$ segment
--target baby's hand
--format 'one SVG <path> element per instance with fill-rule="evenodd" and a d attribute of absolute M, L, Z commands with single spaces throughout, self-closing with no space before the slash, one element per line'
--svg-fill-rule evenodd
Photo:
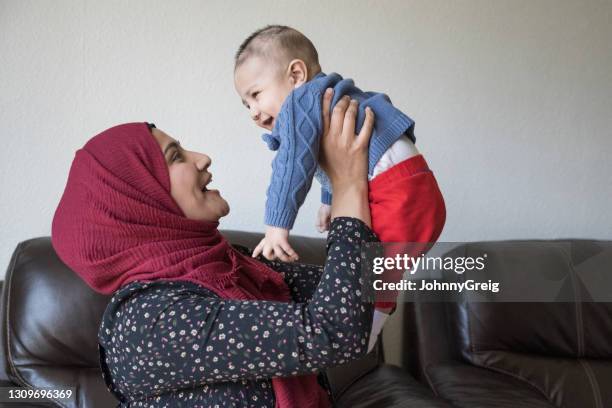
<path fill-rule="evenodd" d="M 331 206 L 326 204 L 321 204 L 321 205 L 318 211 L 317 218 L 316 226 L 317 230 L 321 233 L 329 230 L 331 215 Z"/>
<path fill-rule="evenodd" d="M 266 230 L 265 236 L 253 251 L 253 257 L 258 257 L 261 253 L 267 260 L 272 260 L 279 259 L 284 262 L 291 262 L 296 261 L 300 258 L 298 256 L 288 242 L 289 230 L 283 228 L 268 226 Z"/>

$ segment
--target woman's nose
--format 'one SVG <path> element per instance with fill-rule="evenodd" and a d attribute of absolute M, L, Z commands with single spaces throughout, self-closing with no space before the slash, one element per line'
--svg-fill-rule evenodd
<path fill-rule="evenodd" d="M 196 167 L 197 167 L 199 171 L 204 171 L 211 165 L 212 161 L 210 157 L 204 154 L 198 154 L 198 157 L 196 161 Z"/>

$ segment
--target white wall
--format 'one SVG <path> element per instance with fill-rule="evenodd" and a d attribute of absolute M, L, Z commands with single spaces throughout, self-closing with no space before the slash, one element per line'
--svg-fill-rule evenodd
<path fill-rule="evenodd" d="M 448 220 L 441 240 L 458 241 L 527 238 L 590 237 L 612 240 L 612 159 L 612 1 L 509 0 L 455 1 L 241 1 L 0 1 L 0 178 L 2 225 L 0 240 L 0 265 L 7 265 L 15 244 L 24 239 L 49 234 L 53 212 L 63 190 L 73 152 L 98 131 L 126 121 L 152 121 L 187 146 L 212 155 L 215 183 L 233 208 L 221 227 L 261 231 L 264 197 L 272 157 L 234 92 L 232 80 L 233 55 L 240 42 L 252 31 L 270 22 L 290 25 L 302 30 L 318 47 L 323 69 L 355 78 L 362 88 L 387 92 L 396 105 L 416 120 L 417 143 L 437 175 L 448 206 Z M 317 235 L 313 227 L 318 195 L 315 191 L 304 206 L 294 231 L 298 234 Z M 391 347 L 399 337 L 389 334 Z"/>

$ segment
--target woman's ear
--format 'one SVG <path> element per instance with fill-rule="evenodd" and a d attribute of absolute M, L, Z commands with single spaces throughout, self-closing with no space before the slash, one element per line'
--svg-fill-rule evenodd
<path fill-rule="evenodd" d="M 293 86 L 296 88 L 307 82 L 308 78 L 308 69 L 304 61 L 300 59 L 293 59 L 289 64 L 288 69 L 288 73 Z"/>

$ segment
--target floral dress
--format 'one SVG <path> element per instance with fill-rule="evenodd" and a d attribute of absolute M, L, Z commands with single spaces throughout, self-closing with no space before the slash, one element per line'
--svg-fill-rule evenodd
<path fill-rule="evenodd" d="M 227 300 L 194 283 L 181 281 L 132 282 L 115 293 L 105 311 L 98 335 L 101 366 L 107 386 L 120 402 L 121 407 L 274 407 L 275 401 L 271 378 L 309 374 L 359 358 L 366 353 L 373 312 L 373 304 L 361 301 L 364 282 L 361 265 L 361 245 L 379 240 L 361 220 L 341 216 L 332 221 L 327 240 L 327 259 L 324 267 L 295 263 L 267 262 L 269 266 L 283 274 L 294 301 L 290 303 L 258 300 Z M 319 380 L 327 390 L 325 377 L 320 375 Z"/>

